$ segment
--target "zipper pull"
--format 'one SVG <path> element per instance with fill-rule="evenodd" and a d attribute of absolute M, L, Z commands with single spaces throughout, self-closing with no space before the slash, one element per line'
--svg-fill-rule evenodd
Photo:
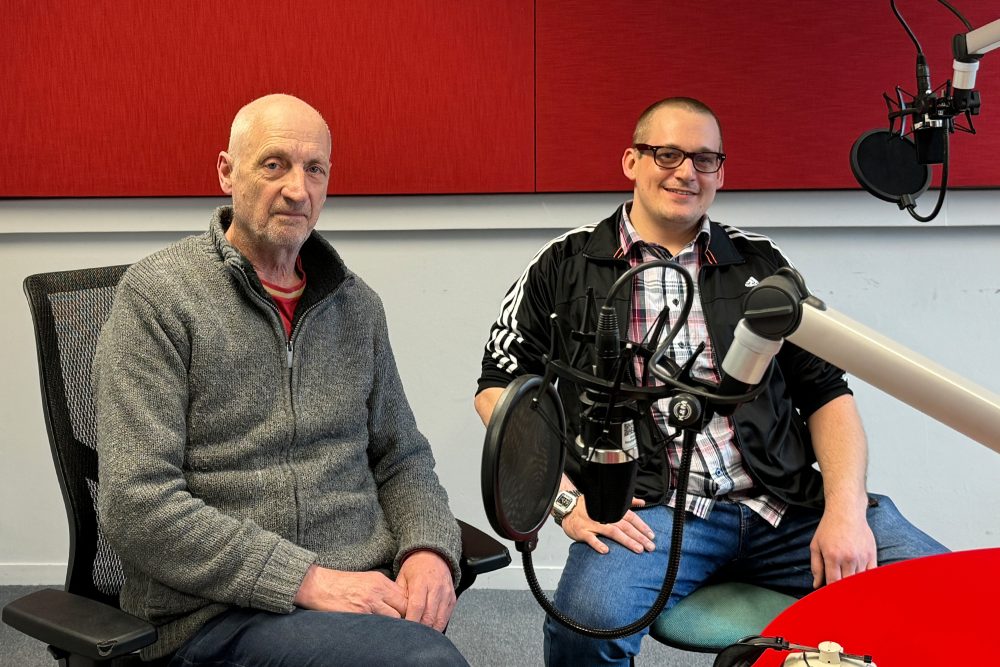
<path fill-rule="evenodd" d="M 287 342 L 287 368 L 292 369 L 293 346 L 290 338 Z"/>

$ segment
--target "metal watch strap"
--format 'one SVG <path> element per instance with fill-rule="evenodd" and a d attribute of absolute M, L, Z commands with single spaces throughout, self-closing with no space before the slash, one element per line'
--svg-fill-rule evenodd
<path fill-rule="evenodd" d="M 552 508 L 551 513 L 556 524 L 561 526 L 563 519 L 567 516 L 574 510 L 579 498 L 583 494 L 575 489 L 571 489 L 562 491 L 558 494 Z"/>

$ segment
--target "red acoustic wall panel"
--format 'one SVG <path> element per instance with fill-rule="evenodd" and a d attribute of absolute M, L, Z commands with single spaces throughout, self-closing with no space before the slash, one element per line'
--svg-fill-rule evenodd
<path fill-rule="evenodd" d="M 913 90 L 914 49 L 883 0 L 674 3 L 657 0 L 510 0 L 503 2 L 468 0 L 305 0 L 287 6 L 252 0 L 241 3 L 197 2 L 145 3 L 132 0 L 74 3 L 51 0 L 9 0 L 0 33 L 7 55 L 0 106 L 0 131 L 11 167 L 0 172 L 0 196 L 119 196 L 218 195 L 213 166 L 235 109 L 256 96 L 280 90 L 304 97 L 327 115 L 335 136 L 332 194 L 367 194 L 588 191 L 628 189 L 618 163 L 639 110 L 660 97 L 681 93 L 704 99 L 719 112 L 725 127 L 728 189 L 855 188 L 846 157 L 857 135 L 886 123 L 880 95 L 898 84 Z M 983 61 L 979 86 L 984 94 L 979 136 L 954 135 L 953 185 L 1000 187 L 1000 67 L 1000 55 L 991 52 Z M 930 58 L 935 84 L 950 76 L 950 36 L 963 28 L 940 4 L 927 0 L 899 0 Z M 996 0 L 962 0 L 957 3 L 976 27 L 1000 17 Z"/>
<path fill-rule="evenodd" d="M 247 0 L 237 3 L 183 0 L 175 2 L 7 0 L 0 34 L 5 53 L 0 122 L 8 167 L 0 172 L 0 196 L 139 196 L 220 194 L 214 168 L 217 152 L 224 148 L 232 115 L 243 103 L 268 92 L 288 92 L 306 99 L 326 115 L 334 135 L 332 192 L 339 194 L 521 192 L 533 190 L 533 3 L 529 0 L 486 2 L 459 0 L 305 0 L 293 3 Z"/>
<path fill-rule="evenodd" d="M 570 4 L 556 0 L 536 0 L 536 186 L 539 191 L 624 190 L 630 187 L 620 170 L 621 155 L 630 142 L 635 119 L 648 104 L 666 96 L 685 95 L 703 99 L 720 115 L 724 126 L 727 189 L 768 189 L 857 188 L 847 161 L 850 148 L 862 131 L 888 125 L 881 94 L 898 84 L 915 93 L 915 49 L 892 14 L 888 0 L 799 1 L 776 0 L 701 2 L 578 0 Z M 983 97 L 983 112 L 976 120 L 979 135 L 952 135 L 952 185 L 1000 187 L 1000 51 L 983 58 L 978 85 Z M 951 36 L 966 29 L 941 5 L 931 0 L 898 0 L 897 4 L 918 36 L 930 61 L 935 86 L 951 77 Z M 975 28 L 1000 18 L 1000 4 L 995 0 L 954 0 Z"/>

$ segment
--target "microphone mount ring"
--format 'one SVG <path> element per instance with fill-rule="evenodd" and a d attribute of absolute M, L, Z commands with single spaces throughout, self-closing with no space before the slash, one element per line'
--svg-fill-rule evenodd
<path fill-rule="evenodd" d="M 668 422 L 671 426 L 688 431 L 700 432 L 704 424 L 704 416 L 708 413 L 703 404 L 704 400 L 686 392 L 677 394 L 670 400 L 667 412 L 668 416 Z"/>
<path fill-rule="evenodd" d="M 587 462 L 602 464 L 614 464 L 627 463 L 633 461 L 638 460 L 639 456 L 637 443 L 633 440 L 632 444 L 626 448 L 599 448 L 586 445 L 582 440 L 580 435 L 574 441 L 575 446 L 578 451 L 576 453 L 579 458 Z"/>

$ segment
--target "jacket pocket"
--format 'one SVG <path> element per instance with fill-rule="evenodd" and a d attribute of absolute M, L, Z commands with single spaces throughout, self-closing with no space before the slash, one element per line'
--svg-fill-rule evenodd
<path fill-rule="evenodd" d="M 157 625 L 166 623 L 189 614 L 210 604 L 212 602 L 203 598 L 178 591 L 150 578 L 147 585 L 145 605 L 146 616 L 150 622 Z"/>

